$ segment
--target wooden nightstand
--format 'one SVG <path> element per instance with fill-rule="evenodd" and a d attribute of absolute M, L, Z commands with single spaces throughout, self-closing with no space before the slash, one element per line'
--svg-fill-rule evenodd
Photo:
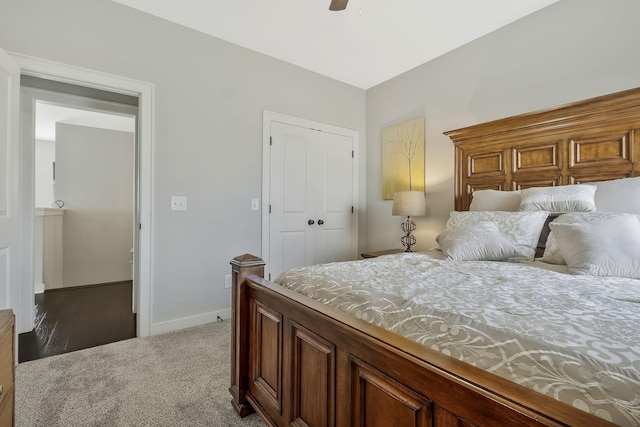
<path fill-rule="evenodd" d="M 361 253 L 361 257 L 365 259 L 370 258 L 375 258 L 379 256 L 391 254 L 395 254 L 404 252 L 404 250 L 402 249 L 388 249 L 390 250 L 372 251 Z"/>

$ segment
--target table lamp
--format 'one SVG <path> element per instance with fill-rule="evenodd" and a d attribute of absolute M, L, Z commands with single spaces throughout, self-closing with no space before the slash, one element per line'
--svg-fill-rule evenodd
<path fill-rule="evenodd" d="M 411 233 L 416 229 L 416 225 L 411 216 L 422 216 L 426 215 L 426 201 L 424 192 L 420 191 L 402 191 L 394 193 L 393 200 L 392 216 L 406 216 L 405 220 L 401 225 L 401 229 L 405 234 L 401 239 L 402 244 L 406 247 L 405 252 L 412 252 L 411 248 L 416 242 L 416 238 Z"/>

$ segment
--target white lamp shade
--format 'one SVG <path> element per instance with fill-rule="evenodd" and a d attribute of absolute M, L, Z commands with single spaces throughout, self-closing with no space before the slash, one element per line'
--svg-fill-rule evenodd
<path fill-rule="evenodd" d="M 397 216 L 422 216 L 426 215 L 426 201 L 424 192 L 420 191 L 402 191 L 394 193 L 393 202 L 392 215 Z"/>

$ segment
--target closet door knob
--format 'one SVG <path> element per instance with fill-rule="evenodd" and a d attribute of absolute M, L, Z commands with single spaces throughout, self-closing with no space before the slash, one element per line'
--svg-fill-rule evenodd
<path fill-rule="evenodd" d="M 321 219 L 317 221 L 319 222 L 318 223 L 319 225 L 323 225 L 324 223 L 325 222 Z"/>
<path fill-rule="evenodd" d="M 314 224 L 314 220 L 309 219 L 308 222 L 309 225 L 313 225 Z"/>

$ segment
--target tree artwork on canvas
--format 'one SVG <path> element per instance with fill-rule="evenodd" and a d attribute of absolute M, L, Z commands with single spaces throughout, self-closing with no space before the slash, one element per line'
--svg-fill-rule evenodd
<path fill-rule="evenodd" d="M 425 160 L 424 151 L 424 118 L 418 118 L 385 128 L 382 132 L 382 200 L 391 200 L 395 192 L 412 190 L 417 191 L 424 191 L 425 186 L 424 167 Z"/>

